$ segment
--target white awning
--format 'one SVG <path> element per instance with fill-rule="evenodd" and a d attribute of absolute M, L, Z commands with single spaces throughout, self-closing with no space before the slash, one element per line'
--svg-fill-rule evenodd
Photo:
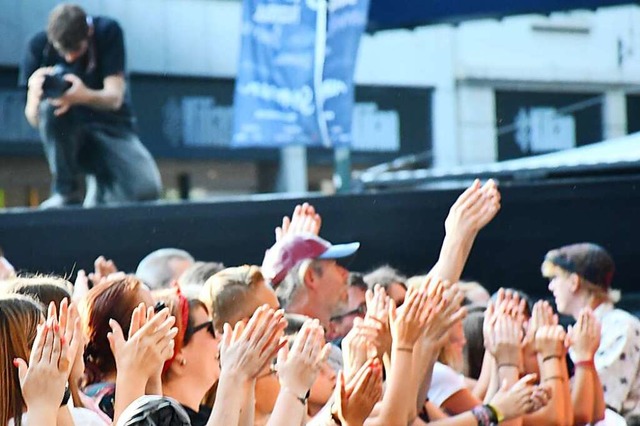
<path fill-rule="evenodd" d="M 448 180 L 466 179 L 476 177 L 493 177 L 522 175 L 543 177 L 550 173 L 556 174 L 561 173 L 569 174 L 573 172 L 636 167 L 640 170 L 640 132 L 623 137 L 559 152 L 500 162 L 445 168 L 437 168 L 414 170 L 386 171 L 381 173 L 364 172 L 358 177 L 365 187 L 378 184 L 405 184 L 409 181 L 430 182 Z"/>

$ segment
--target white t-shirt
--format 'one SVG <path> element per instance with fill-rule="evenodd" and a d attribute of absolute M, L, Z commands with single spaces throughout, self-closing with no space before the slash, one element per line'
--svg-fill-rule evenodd
<path fill-rule="evenodd" d="M 82 426 L 104 426 L 108 425 L 98 414 L 90 410 L 83 408 L 78 408 L 70 406 L 69 409 L 75 425 Z M 34 425 L 30 425 L 28 421 L 28 413 L 24 413 L 22 416 L 22 425 L 31 426 L 36 426 Z M 14 426 L 14 420 L 10 419 L 7 426 Z"/>
<path fill-rule="evenodd" d="M 627 426 L 627 423 L 623 417 L 614 411 L 607 408 L 605 411 L 605 418 L 599 422 L 595 423 L 595 426 Z"/>
<path fill-rule="evenodd" d="M 465 388 L 464 376 L 446 365 L 439 362 L 436 362 L 433 370 L 431 384 L 429 388 L 427 396 L 430 402 L 439 407 L 450 397 L 457 392 Z"/>

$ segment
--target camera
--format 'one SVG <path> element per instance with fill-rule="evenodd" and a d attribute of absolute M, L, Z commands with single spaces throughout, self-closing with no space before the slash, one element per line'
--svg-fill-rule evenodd
<path fill-rule="evenodd" d="M 42 86 L 43 94 L 43 98 L 57 98 L 61 96 L 71 87 L 72 83 L 65 80 L 63 76 L 69 72 L 63 67 L 58 65 L 57 64 L 51 74 L 46 75 Z"/>

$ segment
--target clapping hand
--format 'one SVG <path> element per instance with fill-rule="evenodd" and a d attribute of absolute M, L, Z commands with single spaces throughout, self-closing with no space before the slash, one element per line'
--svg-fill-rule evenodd
<path fill-rule="evenodd" d="M 536 334 L 539 329 L 544 326 L 554 326 L 558 324 L 558 316 L 554 314 L 553 310 L 550 304 L 546 301 L 540 300 L 534 304 L 531 317 L 527 325 L 527 332 L 524 340 L 528 343 L 533 343 Z"/>
<path fill-rule="evenodd" d="M 412 351 L 414 345 L 423 332 L 430 311 L 426 309 L 428 297 L 426 292 L 412 287 L 407 291 L 405 302 L 401 308 L 396 309 L 394 301 L 390 301 L 389 308 L 389 320 L 391 332 L 393 339 L 393 344 L 396 349 Z"/>
<path fill-rule="evenodd" d="M 342 348 L 344 375 L 348 382 L 366 362 L 369 359 L 377 355 L 377 350 L 375 346 L 372 342 L 375 341 L 379 331 L 371 326 L 366 324 L 361 318 L 355 318 L 352 328 L 342 341 Z"/>
<path fill-rule="evenodd" d="M 335 389 L 334 402 L 332 408 L 332 415 L 340 420 L 343 425 L 348 426 L 361 426 L 370 414 L 374 406 L 382 398 L 382 366 L 380 362 L 377 358 L 372 358 L 365 363 L 351 380 L 347 381 L 342 373 L 338 374 L 337 384 Z"/>
<path fill-rule="evenodd" d="M 492 328 L 491 333 L 491 353 L 495 358 L 498 366 L 506 365 L 513 366 L 521 370 L 523 366 L 522 345 L 523 334 L 522 327 L 511 317 L 504 315 L 497 319 Z"/>
<path fill-rule="evenodd" d="M 166 361 L 173 356 L 174 346 L 174 339 L 178 331 L 175 325 L 175 317 L 169 315 L 169 309 L 165 308 L 147 321 L 150 316 L 143 303 L 134 310 L 130 327 L 129 338 L 125 340 L 123 331 L 119 323 L 113 319 L 109 321 L 112 331 L 107 335 L 116 363 L 118 373 L 125 372 L 129 375 L 134 376 L 142 383 L 147 383 L 150 378 L 154 376 Z"/>
<path fill-rule="evenodd" d="M 330 344 L 323 344 L 324 340 L 324 331 L 316 319 L 313 320 L 309 319 L 303 325 L 296 337 L 291 348 L 286 344 L 278 351 L 277 364 L 276 368 L 281 387 L 289 391 L 299 398 L 304 398 L 307 393 L 315 381 L 321 365 L 325 360 L 328 355 L 330 348 Z"/>
<path fill-rule="evenodd" d="M 588 307 L 581 310 L 575 325 L 569 327 L 566 340 L 565 345 L 573 349 L 575 357 L 575 362 L 589 361 L 593 361 L 596 352 L 600 344 L 601 336 L 601 328 L 599 323 L 592 310 Z"/>
<path fill-rule="evenodd" d="M 536 352 L 544 359 L 546 358 L 553 357 L 561 358 L 565 353 L 565 344 L 566 334 L 562 326 L 558 325 L 546 325 L 539 328 L 535 335 L 534 343 Z"/>
<path fill-rule="evenodd" d="M 64 336 L 64 330 L 58 324 L 55 317 L 49 317 L 46 322 L 37 326 L 37 335 L 32 347 L 28 365 L 25 360 L 18 358 L 13 361 L 14 365 L 18 368 L 18 374 L 23 398 L 30 416 L 30 420 L 36 423 L 43 419 L 55 417 L 64 395 L 71 365 L 69 361 L 69 346 Z"/>
<path fill-rule="evenodd" d="M 318 235 L 322 224 L 321 215 L 317 214 L 314 207 L 308 203 L 305 202 L 304 204 L 296 206 L 290 220 L 289 216 L 283 216 L 282 225 L 275 229 L 275 234 L 276 242 L 280 241 L 285 235 L 291 235 L 307 233 Z"/>
<path fill-rule="evenodd" d="M 117 267 L 112 259 L 107 259 L 102 255 L 95 259 L 94 264 L 94 273 L 89 273 L 88 278 L 92 283 L 94 287 L 95 286 L 108 279 L 111 279 L 117 277 L 122 278 L 126 275 L 122 272 L 119 272 Z"/>
<path fill-rule="evenodd" d="M 428 277 L 421 287 L 422 291 L 428 292 L 428 302 L 425 310 L 427 315 L 427 320 L 424 328 L 423 337 L 423 341 L 425 345 L 434 349 L 438 350 L 448 341 L 448 332 L 452 325 L 461 320 L 466 316 L 466 309 L 461 306 L 464 296 L 457 286 L 448 282 L 435 277 Z"/>
<path fill-rule="evenodd" d="M 229 324 L 224 324 L 224 332 L 220 346 L 221 375 L 237 375 L 243 380 L 249 381 L 255 379 L 262 370 L 272 361 L 283 344 L 281 340 L 283 330 L 286 326 L 286 321 L 281 310 L 276 311 L 265 305 L 256 310 L 246 326 L 242 322 L 238 322 L 233 329 Z"/>

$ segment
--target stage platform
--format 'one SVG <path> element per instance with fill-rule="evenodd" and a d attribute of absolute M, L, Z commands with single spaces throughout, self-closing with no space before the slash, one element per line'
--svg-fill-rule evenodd
<path fill-rule="evenodd" d="M 0 243 L 8 258 L 17 268 L 33 272 L 71 274 L 79 268 L 89 269 L 95 257 L 101 254 L 113 259 L 122 270 L 131 271 L 145 254 L 160 247 L 179 247 L 190 251 L 197 259 L 221 261 L 230 266 L 246 263 L 260 263 L 264 252 L 273 242 L 273 230 L 301 199 L 273 195 L 231 199 L 205 203 L 151 204 L 93 209 L 67 209 L 55 211 L 6 211 L 0 214 Z M 497 218 L 482 232 L 475 245 L 463 277 L 480 281 L 492 290 L 502 285 L 521 288 L 535 295 L 548 295 L 545 281 L 540 274 L 540 263 L 547 250 L 568 243 L 590 241 L 603 245 L 613 254 L 618 270 L 613 284 L 625 292 L 639 292 L 640 273 L 640 176 L 634 176 L 539 183 L 513 182 L 502 184 L 502 209 Z M 437 258 L 444 231 L 443 220 L 461 188 L 307 197 L 323 216 L 322 236 L 334 242 L 361 241 L 362 247 L 352 266 L 352 270 L 363 271 L 387 262 L 408 274 L 426 272 Z"/>

